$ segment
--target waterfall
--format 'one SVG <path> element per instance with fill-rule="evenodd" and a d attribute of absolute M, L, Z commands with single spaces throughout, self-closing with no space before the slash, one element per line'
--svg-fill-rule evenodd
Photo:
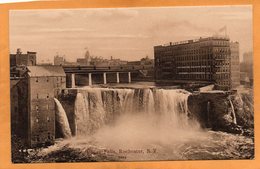
<path fill-rule="evenodd" d="M 66 113 L 61 104 L 55 97 L 54 99 L 56 106 L 57 110 L 55 114 L 56 118 L 56 122 L 57 122 L 59 126 L 60 124 L 61 131 L 64 137 L 66 138 L 70 138 L 71 136 L 71 132 L 69 124 Z"/>
<path fill-rule="evenodd" d="M 235 111 L 234 112 L 234 107 L 232 102 L 230 98 L 229 100 L 231 107 L 231 111 L 233 118 L 234 125 L 235 124 L 237 124 Z"/>
<path fill-rule="evenodd" d="M 157 103 L 155 107 L 155 112 L 160 114 L 161 118 L 161 120 L 165 125 L 177 128 L 187 127 L 189 125 L 188 116 L 188 107 L 187 102 L 189 94 L 189 93 L 183 90 L 168 90 L 160 89 L 155 91 L 155 100 Z"/>
<path fill-rule="evenodd" d="M 150 118 L 152 117 L 156 122 L 156 124 L 160 124 L 162 128 L 165 126 L 175 128 L 184 128 L 189 126 L 188 109 L 187 101 L 190 93 L 184 90 L 178 89 L 151 89 L 147 88 L 143 89 L 121 89 L 99 88 L 83 88 L 78 91 L 75 102 L 75 109 L 76 135 L 87 135 L 93 133 L 102 127 L 108 125 L 112 125 L 120 116 L 125 115 L 138 115 L 142 114 Z"/>
<path fill-rule="evenodd" d="M 207 103 L 207 122 L 208 128 L 210 125 L 210 116 L 211 104 L 209 100 Z"/>
<path fill-rule="evenodd" d="M 74 113 L 75 115 L 76 133 L 74 134 L 79 135 L 77 134 L 81 135 L 85 133 L 85 134 L 89 132 L 89 131 L 85 129 L 88 129 L 89 121 L 89 105 L 87 99 L 85 99 L 86 97 L 86 95 L 83 96 L 81 93 L 78 93 L 76 97 L 75 104 L 75 108 Z"/>

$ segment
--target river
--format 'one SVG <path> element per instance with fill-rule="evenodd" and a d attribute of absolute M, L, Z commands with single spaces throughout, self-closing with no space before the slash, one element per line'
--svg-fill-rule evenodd
<path fill-rule="evenodd" d="M 202 128 L 197 120 L 189 117 L 189 112 L 187 104 L 187 98 L 191 93 L 182 89 L 177 89 L 177 87 L 159 87 L 152 83 L 140 83 L 136 84 L 87 87 L 80 88 L 75 100 L 75 136 L 68 137 L 65 139 L 58 139 L 54 145 L 40 150 L 31 152 L 31 162 L 76 162 L 99 161 L 132 161 L 167 160 L 201 160 L 224 159 L 250 159 L 254 158 L 254 142 L 253 137 L 250 137 Z M 63 123 L 63 132 L 70 133 L 68 123 Z M 61 104 L 57 104 L 59 112 L 64 116 Z M 61 117 L 63 121 L 65 117 Z"/>

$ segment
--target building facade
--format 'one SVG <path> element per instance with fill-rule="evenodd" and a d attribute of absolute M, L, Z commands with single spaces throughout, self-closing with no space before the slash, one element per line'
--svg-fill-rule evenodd
<path fill-rule="evenodd" d="M 76 60 L 77 64 L 78 65 L 85 66 L 89 66 L 90 64 L 90 54 L 88 50 L 85 52 L 84 58 L 77 58 L 77 62 Z"/>
<path fill-rule="evenodd" d="M 27 147 L 32 148 L 46 145 L 50 145 L 54 143 L 55 137 L 55 107 L 54 98 L 56 89 L 65 88 L 66 86 L 66 76 L 62 67 L 58 66 L 28 66 L 26 72 L 21 80 L 15 85 L 11 89 L 12 97 L 11 95 L 12 108 L 11 112 L 12 116 L 12 135 L 18 136 L 24 143 Z"/>
<path fill-rule="evenodd" d="M 10 67 L 17 66 L 35 66 L 36 64 L 36 52 L 29 52 L 28 50 L 26 54 L 24 54 L 20 51 L 22 50 L 18 48 L 16 54 L 10 54 Z"/>
<path fill-rule="evenodd" d="M 231 68 L 230 67 L 231 71 L 231 88 L 235 88 L 239 86 L 240 84 L 240 68 L 239 51 L 239 43 L 237 42 L 230 42 L 231 59 L 231 66 L 230 64 Z"/>
<path fill-rule="evenodd" d="M 64 57 L 57 55 L 55 56 L 54 57 L 54 65 L 64 65 L 65 60 Z"/>
<path fill-rule="evenodd" d="M 217 89 L 227 90 L 231 88 L 231 57 L 230 42 L 229 38 L 223 37 L 210 37 L 206 38 L 203 38 L 172 43 L 166 45 L 154 46 L 155 68 L 155 76 L 156 80 L 169 80 L 187 82 L 207 82 L 215 84 Z"/>
<path fill-rule="evenodd" d="M 253 86 L 253 77 L 254 79 L 253 75 L 254 77 L 253 72 L 253 52 L 251 51 L 249 52 L 247 52 L 243 54 L 243 61 L 240 66 L 240 68 L 241 72 L 246 73 L 250 81 L 250 85 Z"/>
<path fill-rule="evenodd" d="M 18 48 L 16 54 L 10 54 L 10 77 L 14 78 L 18 78 L 25 72 L 26 68 L 26 66 L 35 66 L 36 64 L 36 52 L 29 52 L 29 51 L 25 54 L 23 54 L 20 48 Z"/>

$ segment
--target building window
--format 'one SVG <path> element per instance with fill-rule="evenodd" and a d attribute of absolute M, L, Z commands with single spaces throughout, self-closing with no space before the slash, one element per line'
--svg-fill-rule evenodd
<path fill-rule="evenodd" d="M 49 82 L 49 78 L 47 77 L 46 76 L 46 81 Z"/>
<path fill-rule="evenodd" d="M 49 92 L 47 95 L 47 98 L 49 98 Z"/>
<path fill-rule="evenodd" d="M 36 107 L 36 111 L 39 112 L 39 108 L 37 104 Z"/>
<path fill-rule="evenodd" d="M 47 122 L 50 122 L 50 118 L 48 116 L 47 118 Z"/>
<path fill-rule="evenodd" d="M 38 82 L 38 77 L 36 77 L 36 82 Z"/>

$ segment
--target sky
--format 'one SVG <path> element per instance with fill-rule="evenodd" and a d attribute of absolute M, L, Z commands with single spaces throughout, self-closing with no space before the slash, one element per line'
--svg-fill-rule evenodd
<path fill-rule="evenodd" d="M 138 60 L 147 56 L 153 59 L 153 46 L 185 40 L 211 36 L 226 26 L 228 35 L 231 41 L 238 41 L 240 45 L 240 60 L 242 60 L 242 53 L 253 50 L 252 19 L 252 6 L 248 5 L 239 6 L 218 6 L 168 7 L 140 8 L 104 8 L 66 9 L 30 10 L 13 10 L 9 12 L 10 36 L 10 53 L 16 53 L 16 48 L 21 48 L 24 54 L 28 51 L 33 51 L 37 52 L 37 62 L 53 62 L 53 58 L 56 54 L 63 55 L 67 61 L 76 61 L 76 58 L 83 58 L 87 48 L 92 56 L 101 56 L 108 59 L 112 56 L 124 60 Z M 218 34 L 224 35 L 223 31 Z"/>

